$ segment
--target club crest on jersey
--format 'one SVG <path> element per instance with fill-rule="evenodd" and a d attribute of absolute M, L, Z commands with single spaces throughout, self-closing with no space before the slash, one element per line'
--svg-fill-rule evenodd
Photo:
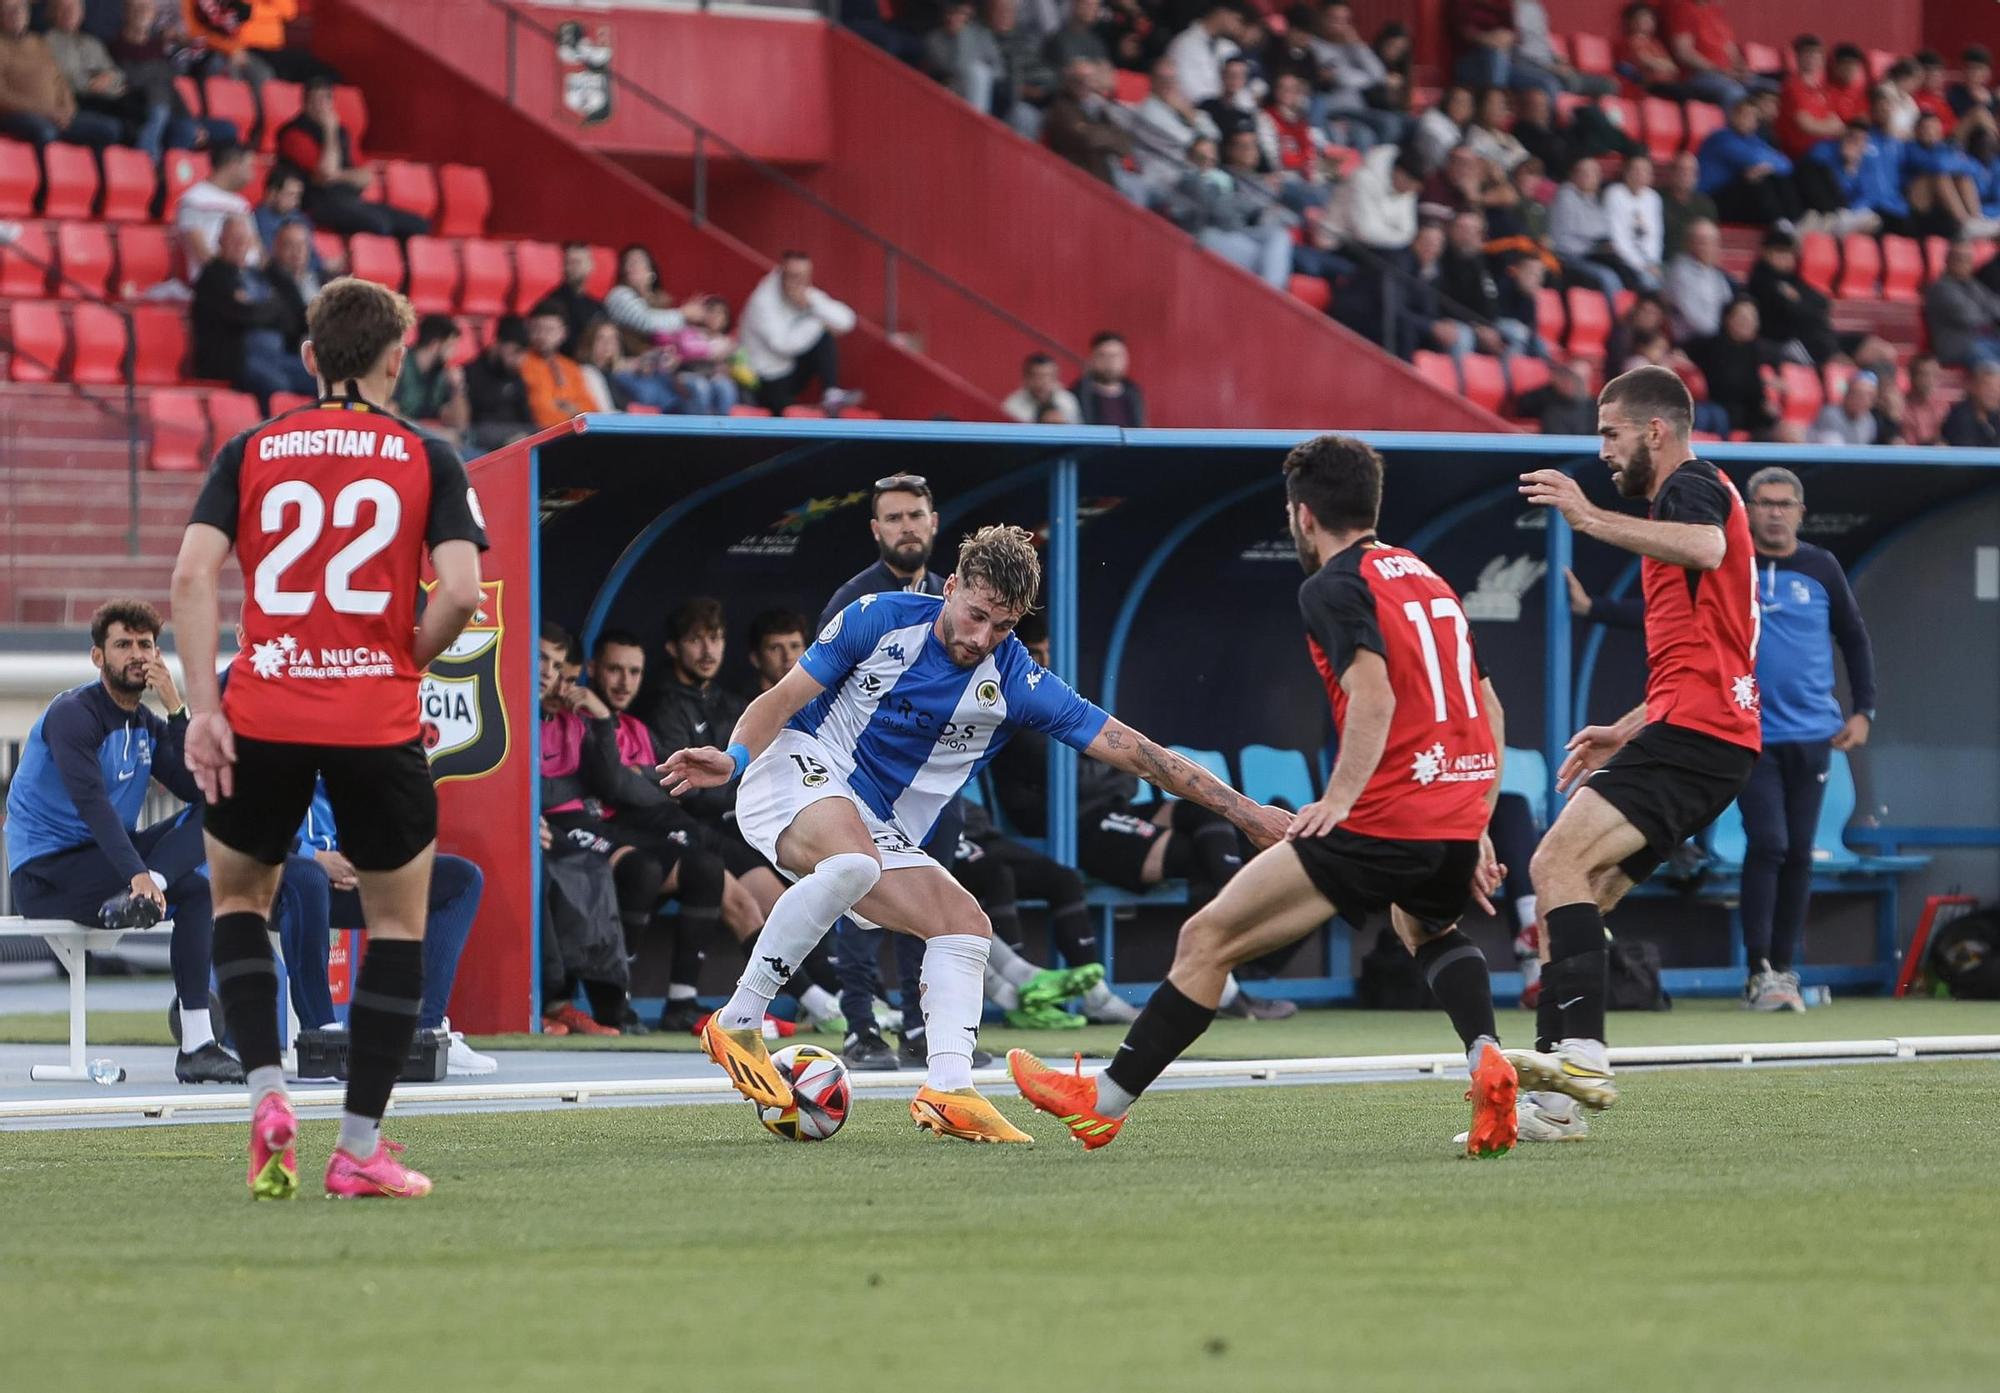
<path fill-rule="evenodd" d="M 1000 695 L 1000 690 L 997 683 L 989 679 L 980 682 L 975 691 L 975 698 L 980 706 L 988 708 L 994 707 L 998 703 Z"/>
<path fill-rule="evenodd" d="M 837 611 L 819 633 L 817 641 L 823 644 L 831 643 L 839 634 L 843 626 L 844 611 Z"/>
<path fill-rule="evenodd" d="M 472 779 L 492 773 L 504 761 L 509 745 L 509 728 L 501 694 L 499 663 L 503 635 L 502 598 L 504 580 L 483 581 L 480 606 L 463 631 L 421 677 L 419 692 L 422 738 L 435 780 Z M 435 583 L 425 584 L 426 593 Z"/>

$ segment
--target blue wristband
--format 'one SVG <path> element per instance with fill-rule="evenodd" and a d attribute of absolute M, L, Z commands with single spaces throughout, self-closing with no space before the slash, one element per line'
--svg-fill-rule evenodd
<path fill-rule="evenodd" d="M 750 762 L 751 756 L 746 746 L 741 743 L 733 743 L 725 750 L 735 766 L 731 777 L 733 781 L 741 778 Z"/>

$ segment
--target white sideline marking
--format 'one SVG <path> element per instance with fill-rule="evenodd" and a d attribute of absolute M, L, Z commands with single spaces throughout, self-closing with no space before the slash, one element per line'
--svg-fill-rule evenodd
<path fill-rule="evenodd" d="M 1617 1047 L 1609 1051 L 1614 1064 L 1654 1066 L 1789 1060 L 1900 1059 L 2000 1052 L 2000 1035 L 1943 1035 L 1857 1040 Z M 551 1101 L 587 1105 L 603 1099 L 651 1097 L 737 1099 L 735 1089 L 725 1078 L 718 1077 L 400 1085 L 391 1105 Z M 1242 1079 L 1249 1083 L 1298 1076 L 1407 1072 L 1439 1076 L 1464 1069 L 1463 1054 L 1445 1053 L 1215 1061 L 1181 1061 L 1169 1066 L 1164 1077 L 1172 1079 Z M 150 1119 L 169 1119 L 177 1114 L 246 1111 L 251 1101 L 247 1090 L 189 1089 L 168 1094 L 129 1096 L 95 1093 L 0 1102 L 0 1119 L 133 1115 Z M 311 1085 L 296 1089 L 289 1095 L 299 1112 L 313 1114 L 341 1107 L 344 1086 Z M 907 1093 L 912 1075 L 852 1072 L 850 1078 L 857 1094 Z M 1012 1086 L 1007 1070 L 996 1067 L 975 1072 L 974 1083 Z"/>

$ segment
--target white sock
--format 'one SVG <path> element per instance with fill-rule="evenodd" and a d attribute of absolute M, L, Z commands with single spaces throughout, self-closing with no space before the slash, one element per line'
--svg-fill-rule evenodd
<path fill-rule="evenodd" d="M 283 1070 L 278 1066 L 258 1066 L 247 1071 L 246 1082 L 252 1094 L 253 1109 L 271 1094 L 284 1095 L 286 1091 Z"/>
<path fill-rule="evenodd" d="M 928 1086 L 947 1091 L 971 1087 L 971 1059 L 983 1007 L 982 985 L 991 939 L 984 935 L 950 934 L 933 937 L 926 941 L 920 980 L 928 1050 Z"/>
<path fill-rule="evenodd" d="M 994 936 L 989 940 L 991 947 L 988 962 L 989 971 L 997 973 L 1007 982 L 1017 987 L 1033 979 L 1039 970 L 1034 964 L 1024 958 L 998 936 Z"/>
<path fill-rule="evenodd" d="M 865 853 L 842 853 L 826 858 L 809 874 L 786 889 L 772 909 L 751 951 L 749 961 L 728 1004 L 721 1011 L 720 1024 L 723 1029 L 746 1029 L 758 1026 L 771 1002 L 834 923 L 873 888 L 882 873 L 879 861 Z"/>
<path fill-rule="evenodd" d="M 985 998 L 1003 1011 L 1011 1011 L 1019 1008 L 1019 989 L 989 963 L 984 974 Z"/>
<path fill-rule="evenodd" d="M 671 1002 L 696 1000 L 698 994 L 698 988 L 692 984 L 676 983 L 670 983 L 667 988 L 666 999 Z"/>
<path fill-rule="evenodd" d="M 211 1022 L 210 1011 L 206 1008 L 194 1010 L 183 1007 L 180 1012 L 181 1030 L 181 1052 L 189 1053 L 199 1049 L 215 1040 Z"/>
<path fill-rule="evenodd" d="M 1136 1098 L 1113 1081 L 1105 1071 L 1096 1074 L 1096 1112 L 1109 1119 L 1117 1119 L 1126 1115 Z"/>
<path fill-rule="evenodd" d="M 343 1112 L 336 1147 L 359 1160 L 366 1161 L 374 1155 L 379 1146 L 381 1125 L 380 1120 L 367 1118 L 350 1112 Z"/>
<path fill-rule="evenodd" d="M 1083 1006 L 1087 1009 L 1098 1009 L 1116 999 L 1108 983 L 1101 980 L 1086 991 L 1082 999 Z"/>
<path fill-rule="evenodd" d="M 1217 1009 L 1226 1008 L 1232 1005 L 1241 994 L 1241 988 L 1232 973 L 1226 978 Z"/>
<path fill-rule="evenodd" d="M 1538 900 L 1536 895 L 1531 893 L 1516 898 L 1513 903 L 1519 927 L 1524 931 L 1536 922 L 1538 915 Z"/>
<path fill-rule="evenodd" d="M 800 1004 L 803 1011 L 815 1020 L 824 1020 L 841 1014 L 838 999 L 824 988 L 814 985 L 807 987 L 800 997 Z"/>

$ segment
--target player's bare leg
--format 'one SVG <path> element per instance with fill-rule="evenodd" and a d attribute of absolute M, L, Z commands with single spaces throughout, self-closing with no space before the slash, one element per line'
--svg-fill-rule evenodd
<path fill-rule="evenodd" d="M 410 1050 L 421 1005 L 423 978 L 422 942 L 428 917 L 429 883 L 437 846 L 432 842 L 395 870 L 357 870 L 358 889 L 367 926 L 368 945 L 355 985 L 349 1018 L 349 1079 L 339 1138 L 328 1164 L 325 1183 L 329 1198 L 420 1198 L 432 1190 L 430 1178 L 402 1164 L 400 1145 L 381 1136 L 381 1120 Z"/>
<path fill-rule="evenodd" d="M 1219 852 L 1234 852 L 1234 829 L 1224 822 L 1217 821 L 1218 836 L 1211 838 L 1189 838 L 1174 829 L 1176 800 L 1163 800 L 1150 820 L 1164 831 L 1154 839 L 1141 870 L 1142 883 L 1151 887 L 1168 878 L 1169 861 L 1197 860 L 1198 866 L 1189 868 L 1190 883 L 1199 878 L 1217 885 L 1224 884 L 1236 870 L 1225 870 L 1216 863 Z M 1286 1019 L 1297 1012 L 1294 1003 L 1266 998 L 1246 999 L 1232 971 L 1224 982 L 1219 1004 L 1222 1010 L 1251 1019 Z M 1186 848 L 1183 843 L 1205 842 Z M 1193 874 L 1198 867 L 1202 875 Z"/>
<path fill-rule="evenodd" d="M 255 1199 L 289 1199 L 297 1195 L 298 1179 L 295 1146 L 297 1124 L 285 1089 L 278 1021 L 278 980 L 268 932 L 269 914 L 282 874 L 282 867 L 267 865 L 208 836 L 205 840 L 215 917 L 212 956 L 226 1024 L 246 1072 L 253 1112 L 247 1182 Z"/>
<path fill-rule="evenodd" d="M 1235 966 L 1298 940 L 1333 916 L 1334 908 L 1313 884 L 1292 845 L 1282 842 L 1257 856 L 1229 881 L 1217 897 L 1189 918 L 1181 930 L 1172 968 L 1129 1031 L 1112 1064 L 1101 1075 L 1061 1074 L 1022 1049 L 1009 1051 L 1009 1069 L 1025 1098 L 1065 1123 L 1089 1150 L 1105 1145 L 1116 1136 L 1132 1103 L 1210 1024 Z"/>
<path fill-rule="evenodd" d="M 840 797 L 826 797 L 801 809 L 778 840 L 779 862 L 798 879 L 786 889 L 772 909 L 730 1002 L 710 1018 L 702 1034 L 704 1050 L 729 1076 L 740 1093 L 766 1107 L 789 1107 L 792 1091 L 772 1065 L 762 1035 L 762 1020 L 771 1002 L 836 920 L 873 889 L 883 874 L 877 851 L 853 804 Z"/>

